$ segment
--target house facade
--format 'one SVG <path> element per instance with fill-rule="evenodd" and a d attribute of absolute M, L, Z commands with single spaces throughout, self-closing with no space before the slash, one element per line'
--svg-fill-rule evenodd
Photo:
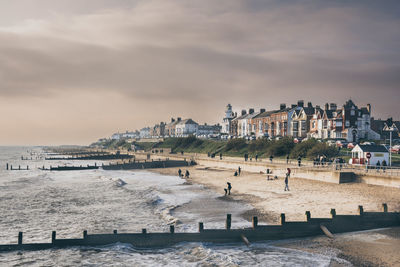
<path fill-rule="evenodd" d="M 197 123 L 191 119 L 187 119 L 183 120 L 180 120 L 175 126 L 175 135 L 180 137 L 184 136 L 193 135 L 197 134 L 198 128 L 198 123 Z"/>

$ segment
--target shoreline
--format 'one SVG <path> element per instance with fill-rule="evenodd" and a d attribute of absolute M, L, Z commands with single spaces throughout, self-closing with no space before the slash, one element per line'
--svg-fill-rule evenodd
<path fill-rule="evenodd" d="M 221 195 L 219 198 L 225 201 L 237 201 L 249 204 L 254 208 L 240 215 L 250 223 L 253 216 L 258 216 L 260 224 L 279 224 L 279 213 L 285 213 L 288 221 L 295 220 L 305 220 L 305 211 L 310 211 L 312 216 L 329 218 L 330 208 L 335 208 L 338 214 L 357 214 L 357 205 L 363 205 L 365 210 L 380 210 L 381 203 L 387 203 L 389 210 L 400 210 L 400 189 L 358 183 L 340 184 L 333 184 L 299 178 L 289 178 L 290 192 L 284 191 L 284 179 L 273 180 L 267 181 L 265 174 L 243 172 L 238 178 L 233 175 L 234 170 L 218 168 L 210 168 L 200 165 L 180 169 L 184 172 L 188 168 L 191 177 L 186 182 L 204 185 L 205 190 L 211 190 Z M 320 236 L 296 240 L 285 240 L 273 242 L 275 246 L 322 254 L 331 252 L 335 254 L 329 266 L 350 266 L 345 261 L 350 262 L 355 266 L 389 266 L 400 265 L 400 257 L 397 250 L 400 246 L 400 227 L 394 227 L 353 233 L 337 234 L 333 240 Z M 150 169 L 147 171 L 169 175 L 177 175 L 178 168 L 170 168 L 166 169 Z M 232 195 L 224 197 L 224 189 L 228 181 L 232 183 Z"/>

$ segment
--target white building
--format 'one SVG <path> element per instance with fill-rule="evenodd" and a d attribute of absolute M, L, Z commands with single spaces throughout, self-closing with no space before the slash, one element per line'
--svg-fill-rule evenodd
<path fill-rule="evenodd" d="M 191 119 L 186 119 L 178 122 L 175 127 L 175 135 L 178 136 L 182 137 L 183 136 L 187 136 L 193 134 L 193 135 L 197 134 L 198 128 L 198 123 L 195 122 Z"/>
<path fill-rule="evenodd" d="M 384 145 L 356 145 L 352 150 L 352 158 L 351 158 L 349 163 L 352 164 L 365 164 L 368 162 L 368 165 L 372 165 L 375 166 L 378 162 L 379 160 L 379 162 L 382 167 L 382 163 L 385 159 L 387 165 L 389 165 L 389 152 Z M 368 160 L 368 158 L 367 154 L 370 154 L 370 159 Z"/>
<path fill-rule="evenodd" d="M 149 138 L 150 136 L 150 127 L 147 127 L 140 129 L 140 138 Z"/>
<path fill-rule="evenodd" d="M 198 125 L 197 136 L 203 137 L 204 136 L 210 136 L 217 135 L 221 133 L 221 126 L 219 125 L 209 125 L 205 124 L 203 125 Z"/>
<path fill-rule="evenodd" d="M 120 133 L 114 133 L 111 137 L 112 140 L 120 140 L 122 138 L 122 134 Z"/>
<path fill-rule="evenodd" d="M 225 116 L 223 119 L 221 131 L 221 133 L 225 134 L 229 134 L 230 132 L 231 126 L 231 122 L 236 116 L 236 115 L 232 110 L 232 106 L 229 104 L 228 104 L 225 111 Z"/>

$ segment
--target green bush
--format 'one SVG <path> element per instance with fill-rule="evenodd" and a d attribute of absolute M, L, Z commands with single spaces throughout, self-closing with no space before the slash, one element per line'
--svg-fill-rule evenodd
<path fill-rule="evenodd" d="M 250 153 L 256 153 L 265 152 L 270 144 L 271 142 L 267 139 L 262 138 L 250 142 L 248 146 L 248 149 Z"/>
<path fill-rule="evenodd" d="M 318 156 L 324 156 L 328 158 L 332 158 L 337 156 L 339 153 L 338 149 L 337 148 L 333 146 L 329 146 L 329 145 L 325 143 L 321 143 L 317 142 L 307 153 L 307 157 L 311 159 L 314 158 L 316 158 Z"/>
<path fill-rule="evenodd" d="M 242 149 L 247 146 L 246 141 L 244 139 L 240 138 L 236 138 L 228 141 L 226 145 L 226 151 L 230 151 L 232 150 L 237 151 Z"/>
<path fill-rule="evenodd" d="M 287 137 L 285 137 L 280 140 L 276 141 L 273 141 L 269 147 L 268 146 L 267 154 L 269 155 L 278 156 L 282 156 L 290 154 L 290 153 L 293 148 L 295 144 L 294 143 L 293 138 Z"/>
<path fill-rule="evenodd" d="M 290 157 L 293 158 L 298 158 L 299 156 L 303 158 L 306 157 L 307 154 L 309 150 L 319 143 L 316 139 L 309 139 L 311 140 L 304 141 L 295 145 L 293 149 L 290 154 Z"/>

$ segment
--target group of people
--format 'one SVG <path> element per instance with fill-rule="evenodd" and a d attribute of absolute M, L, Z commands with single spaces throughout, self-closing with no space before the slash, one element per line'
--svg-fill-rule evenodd
<path fill-rule="evenodd" d="M 225 196 L 232 194 L 231 193 L 232 186 L 230 182 L 227 182 L 227 188 L 224 188 L 225 194 Z"/>
<path fill-rule="evenodd" d="M 178 172 L 179 177 L 190 178 L 190 174 L 188 170 L 185 171 L 185 175 L 184 176 L 181 169 L 179 169 Z"/>
<path fill-rule="evenodd" d="M 234 172 L 234 176 L 240 176 L 241 172 L 241 167 L 240 166 L 237 168 L 239 169 Z"/>
<path fill-rule="evenodd" d="M 381 164 L 379 160 L 378 160 L 376 164 L 376 168 L 379 173 L 380 168 L 381 170 L 381 165 L 382 165 L 382 169 L 384 173 L 387 166 L 387 164 L 386 160 L 383 160 L 382 163 L 383 164 Z"/>

